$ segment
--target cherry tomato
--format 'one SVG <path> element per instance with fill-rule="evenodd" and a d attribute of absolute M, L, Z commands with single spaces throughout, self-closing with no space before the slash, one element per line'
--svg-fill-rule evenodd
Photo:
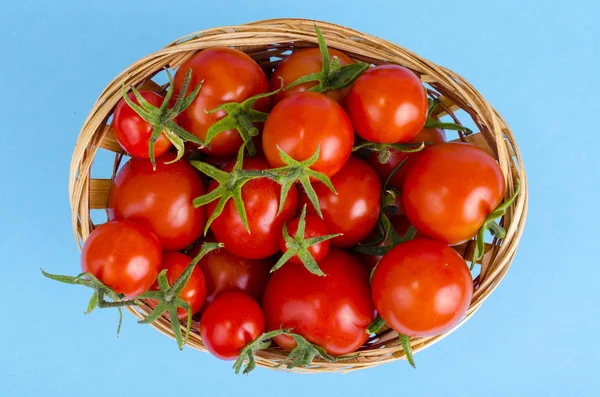
<path fill-rule="evenodd" d="M 421 152 L 408 153 L 402 152 L 391 148 L 389 158 L 387 162 L 382 164 L 379 160 L 379 153 L 374 152 L 368 157 L 367 162 L 373 167 L 380 177 L 383 184 L 387 178 L 396 167 L 405 159 L 403 164 L 390 180 L 388 186 L 401 190 L 408 170 Z M 424 142 L 428 145 L 435 145 L 445 142 L 446 138 L 445 130 L 429 128 L 424 128 L 412 139 L 407 143 L 419 143 Z"/>
<path fill-rule="evenodd" d="M 307 215 L 305 218 L 306 225 L 305 226 L 304 238 L 307 239 L 324 236 L 329 234 L 325 225 L 324 221 L 317 216 L 313 215 Z M 325 241 L 309 246 L 308 250 L 314 260 L 318 262 L 326 256 L 329 249 L 330 240 L 325 240 Z M 294 238 L 297 236 L 298 225 L 301 218 L 296 218 L 287 224 L 288 234 Z M 285 253 L 288 249 L 283 235 L 280 240 L 280 249 Z M 295 263 L 303 263 L 297 255 L 295 255 L 288 260 Z"/>
<path fill-rule="evenodd" d="M 395 65 L 381 65 L 366 71 L 354 82 L 346 99 L 346 107 L 356 133 L 364 139 L 371 142 L 390 143 L 402 143 L 410 141 L 423 127 L 427 119 L 428 105 L 426 92 L 419 78 L 411 71 L 403 67 Z"/>
<path fill-rule="evenodd" d="M 345 166 L 335 175 L 330 179 L 337 192 L 335 195 L 328 187 L 321 183 L 314 183 L 313 186 L 319 198 L 319 202 L 325 224 L 329 233 L 340 233 L 344 234 L 331 240 L 331 245 L 335 247 L 349 247 L 362 241 L 369 235 L 376 225 L 380 209 L 381 184 L 375 171 L 364 161 L 356 157 L 351 156 Z M 301 205 L 307 205 L 307 211 L 311 214 L 316 214 L 314 207 L 310 203 L 306 194 L 301 194 Z"/>
<path fill-rule="evenodd" d="M 278 147 L 294 159 L 300 161 L 308 159 L 320 148 L 320 154 L 318 160 L 310 167 L 330 177 L 337 173 L 344 165 L 351 153 L 354 140 L 354 135 L 350 121 L 343 108 L 333 100 L 323 94 L 311 92 L 304 92 L 287 98 L 278 103 L 272 110 L 265 124 L 262 139 L 264 153 L 271 167 L 280 167 L 285 165 L 278 151 Z"/>
<path fill-rule="evenodd" d="M 112 221 L 99 226 L 89 235 L 84 244 L 81 259 L 82 271 L 91 274 L 119 294 L 123 294 L 130 299 L 148 290 L 156 280 L 162 259 L 162 253 L 159 241 L 148 229 L 129 221 Z"/>
<path fill-rule="evenodd" d="M 281 88 L 283 79 L 283 87 L 286 87 L 301 77 L 311 74 L 321 72 L 323 65 L 323 60 L 319 48 L 308 48 L 295 51 L 284 59 L 277 67 L 270 79 L 270 90 L 274 91 Z M 283 99 L 298 93 L 303 92 L 317 85 L 317 82 L 307 82 L 282 91 L 272 97 L 272 104 L 275 104 Z M 328 49 L 330 59 L 337 56 L 341 67 L 355 63 L 352 59 L 342 52 L 335 49 Z M 343 101 L 350 88 L 343 89 L 325 91 L 324 94 L 339 103 Z"/>
<path fill-rule="evenodd" d="M 233 102 L 241 102 L 255 95 L 268 92 L 269 86 L 266 76 L 258 64 L 251 58 L 243 52 L 230 48 L 210 48 L 200 52 L 182 64 L 177 71 L 174 78 L 174 90 L 175 96 L 180 95 L 186 73 L 191 69 L 192 73 L 188 94 L 203 80 L 203 85 L 198 95 L 191 105 L 178 116 L 178 124 L 183 128 L 196 136 L 201 140 L 205 140 L 208 128 L 225 116 L 226 112 L 220 111 L 214 114 L 205 113 L 214 109 L 224 103 Z M 237 130 L 229 130 L 219 133 L 210 143 L 211 150 L 202 149 L 214 155 L 235 154 L 243 142 Z M 269 98 L 265 98 L 257 101 L 254 110 L 265 112 L 269 110 Z"/>
<path fill-rule="evenodd" d="M 258 303 L 249 296 L 240 292 L 228 292 L 220 295 L 207 307 L 200 321 L 200 333 L 203 341 L 208 351 L 215 356 L 223 360 L 232 360 L 238 357 L 242 349 L 249 343 L 263 334 L 265 323 L 264 316 Z"/>
<path fill-rule="evenodd" d="M 406 215 L 414 227 L 422 234 L 450 245 L 456 245 L 471 239 L 478 231 L 489 214 L 502 202 L 505 192 L 505 181 L 501 170 L 495 159 L 481 149 L 469 144 L 461 143 L 445 143 L 424 149 L 408 170 L 403 189 L 403 204 Z"/>
<path fill-rule="evenodd" d="M 192 272 L 190 278 L 178 296 L 190 305 L 192 314 L 199 312 L 204 304 L 206 296 L 206 285 L 205 278 L 200 268 L 196 266 Z M 169 285 L 173 286 L 179 277 L 180 277 L 192 260 L 192 258 L 180 252 L 164 252 L 161 270 L 166 269 L 166 274 Z M 188 311 L 183 308 L 178 308 L 178 315 L 180 319 L 186 319 L 188 315 Z M 157 302 L 153 300 L 147 300 L 152 307 L 155 307 Z M 159 288 L 158 281 L 153 285 L 153 289 L 158 290 Z"/>
<path fill-rule="evenodd" d="M 149 143 L 154 127 L 144 120 L 126 103 L 124 99 L 121 99 L 115 109 L 111 125 L 117 140 L 121 147 L 129 154 L 134 157 L 145 158 L 149 158 Z M 172 144 L 163 132 L 161 133 L 154 146 L 154 156 L 159 157 L 168 151 Z M 164 98 L 160 95 L 151 91 L 143 90 L 139 90 L 141 96 L 152 105 L 158 107 L 162 105 Z M 139 102 L 133 93 L 129 93 L 128 96 L 134 103 L 139 105 Z"/>
<path fill-rule="evenodd" d="M 344 251 L 331 249 L 325 258 L 319 262 L 319 266 L 327 276 L 322 277 L 312 274 L 301 264 L 289 263 L 274 272 L 267 286 L 263 300 L 263 306 L 268 330 L 286 329 L 291 328 L 293 332 L 301 335 L 309 341 L 322 347 L 331 355 L 343 355 L 353 352 L 365 342 L 368 336 L 365 331 L 374 318 L 374 308 L 371 300 L 368 273 L 356 259 Z M 289 350 L 295 348 L 295 342 L 289 336 L 277 336 L 274 341 L 282 348 Z"/>
<path fill-rule="evenodd" d="M 446 331 L 459 322 L 468 309 L 473 291 L 472 279 L 468 267 L 463 259 L 452 249 L 438 241 L 419 239 L 400 244 L 387 253 L 377 266 L 372 279 L 372 298 L 378 313 L 389 326 L 396 331 L 407 336 L 414 337 L 434 336 Z"/>
<path fill-rule="evenodd" d="M 257 259 L 269 257 L 279 251 L 279 241 L 283 226 L 286 222 L 294 218 L 298 202 L 298 196 L 296 187 L 291 188 L 282 209 L 281 213 L 277 216 L 281 188 L 279 184 L 265 177 L 252 180 L 246 183 L 242 188 L 242 198 L 245 206 L 250 233 L 247 231 L 238 213 L 233 200 L 229 200 L 221 213 L 212 223 L 210 227 L 217 241 L 222 242 L 229 251 L 244 258 Z M 245 158 L 243 168 L 259 170 L 268 168 L 268 164 L 261 157 Z M 218 201 L 213 201 L 207 205 L 208 214 L 213 214 Z M 213 181 L 209 186 L 209 191 L 213 190 L 219 185 Z M 229 164 L 224 170 L 231 171 L 233 164 Z"/>
<path fill-rule="evenodd" d="M 201 235 L 206 221 L 206 208 L 194 208 L 192 203 L 193 199 L 204 194 L 205 190 L 201 177 L 188 162 L 178 161 L 171 164 L 164 164 L 174 158 L 174 153 L 169 153 L 156 159 L 156 170 L 153 170 L 150 160 L 133 158 L 121 168 L 117 174 L 111 189 L 109 199 L 109 219 L 114 220 L 127 219 L 148 227 L 158 238 L 164 250 L 180 250 L 192 243 Z"/>
<path fill-rule="evenodd" d="M 274 265 L 274 261 L 270 258 L 262 259 L 246 259 L 229 252 L 226 248 L 212 251 L 202 258 L 198 264 L 204 275 L 206 282 L 206 291 L 207 289 L 206 302 L 209 304 L 214 301 L 215 297 L 222 293 L 236 291 L 244 292 L 250 296 L 258 302 L 260 302 L 270 276 L 270 269 Z M 189 252 L 190 256 L 196 256 L 201 246 L 202 245 L 198 245 Z"/>

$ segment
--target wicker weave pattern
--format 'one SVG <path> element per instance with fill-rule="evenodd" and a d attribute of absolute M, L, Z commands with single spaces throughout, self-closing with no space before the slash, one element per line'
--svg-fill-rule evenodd
<path fill-rule="evenodd" d="M 277 19 L 257 22 L 245 25 L 210 29 L 195 33 L 177 40 L 161 50 L 139 60 L 116 77 L 101 94 L 83 125 L 73 155 L 70 172 L 69 190 L 72 209 L 72 224 L 77 242 L 80 246 L 93 229 L 89 210 L 105 208 L 111 179 L 90 179 L 90 172 L 94 158 L 99 151 L 107 150 L 115 153 L 115 166 L 112 172 L 113 178 L 123 155 L 107 122 L 121 96 L 121 84 L 132 85 L 160 91 L 164 88 L 151 81 L 152 77 L 166 67 L 176 68 L 199 50 L 217 46 L 231 46 L 250 54 L 266 71 L 275 66 L 285 51 L 306 46 L 316 46 L 317 41 L 314 30 L 315 21 L 292 19 Z M 323 22 L 317 22 L 330 48 L 342 50 L 353 58 L 374 64 L 393 63 L 408 67 L 420 76 L 423 82 L 441 95 L 440 116 L 447 113 L 457 120 L 453 112 L 461 108 L 472 118 L 480 133 L 460 138 L 483 148 L 497 159 L 505 175 L 508 195 L 512 194 L 519 178 L 521 183 L 521 194 L 502 220 L 508 236 L 502 241 L 491 241 L 487 244 L 480 275 L 475 278 L 475 292 L 465 319 L 447 333 L 434 337 L 413 339 L 411 343 L 415 352 L 430 346 L 443 338 L 470 318 L 497 286 L 506 273 L 514 257 L 525 222 L 527 210 L 527 184 L 521 156 L 511 131 L 496 110 L 464 79 L 450 70 L 430 62 L 399 46 L 381 39 L 341 26 Z M 369 367 L 404 358 L 404 352 L 394 331 L 385 329 L 360 349 L 359 356 L 345 362 L 329 363 L 316 360 L 311 367 L 294 370 L 299 372 L 348 371 Z M 275 347 L 259 353 L 258 365 L 273 368 L 287 355 L 281 350 Z M 172 329 L 167 319 L 160 319 L 153 326 L 172 338 Z M 193 332 L 188 343 L 191 347 L 205 351 L 202 341 L 197 332 Z M 471 242 L 456 248 L 465 258 L 470 258 L 473 248 Z M 129 310 L 139 318 L 145 309 Z"/>

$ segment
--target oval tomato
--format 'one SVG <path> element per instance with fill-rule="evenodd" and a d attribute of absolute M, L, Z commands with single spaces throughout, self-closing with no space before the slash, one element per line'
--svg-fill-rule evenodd
<path fill-rule="evenodd" d="M 304 239 L 309 239 L 317 237 L 325 236 L 329 234 L 325 225 L 324 221 L 317 216 L 313 215 L 306 215 L 305 220 L 305 226 Z M 314 244 L 308 247 L 308 251 L 315 261 L 318 262 L 326 256 L 329 249 L 330 240 L 325 240 L 325 241 Z M 287 224 L 287 229 L 290 236 L 294 238 L 296 237 L 300 218 L 295 218 Z M 284 254 L 287 250 L 287 245 L 283 235 L 280 240 L 280 248 Z M 298 255 L 294 255 L 288 260 L 294 263 L 302 263 L 302 262 Z"/>
<path fill-rule="evenodd" d="M 156 280 L 162 259 L 162 253 L 159 241 L 148 229 L 129 221 L 112 221 L 98 226 L 86 239 L 82 250 L 81 263 L 82 271 L 91 274 L 119 294 L 123 294 L 130 299 L 148 290 Z"/>
<path fill-rule="evenodd" d="M 266 76 L 258 64 L 251 58 L 243 52 L 230 48 L 210 48 L 200 52 L 182 64 L 177 71 L 174 78 L 174 97 L 180 95 L 186 73 L 191 69 L 192 75 L 187 94 L 191 93 L 198 84 L 203 81 L 203 85 L 197 97 L 178 117 L 178 124 L 183 128 L 196 136 L 201 140 L 205 140 L 208 128 L 225 116 L 225 111 L 220 111 L 214 114 L 205 113 L 225 103 L 232 102 L 241 102 L 255 95 L 268 92 L 269 86 Z M 243 142 L 237 130 L 229 130 L 218 133 L 210 143 L 210 149 L 202 150 L 215 155 L 235 154 Z M 259 99 L 254 107 L 255 110 L 266 112 L 269 108 L 269 98 Z"/>
<path fill-rule="evenodd" d="M 331 245 L 335 247 L 349 247 L 363 241 L 373 230 L 379 217 L 381 196 L 381 184 L 375 171 L 364 161 L 351 155 L 346 165 L 330 179 L 338 194 L 330 191 L 328 187 L 321 183 L 314 183 L 313 187 L 319 198 L 319 202 L 325 224 L 329 233 L 340 233 L 344 234 L 331 240 Z M 311 214 L 316 214 L 314 207 L 310 203 L 306 194 L 301 194 L 301 205 L 307 205 L 307 211 Z"/>
<path fill-rule="evenodd" d="M 284 59 L 278 65 L 270 79 L 270 88 L 272 92 L 282 87 L 286 87 L 301 77 L 311 74 L 321 72 L 323 65 L 323 59 L 319 48 L 307 48 L 295 51 Z M 288 97 L 301 92 L 304 92 L 317 85 L 317 82 L 307 82 L 282 91 L 272 97 L 272 105 Z M 337 56 L 341 67 L 355 63 L 352 59 L 342 52 L 335 49 L 328 49 L 330 59 Z M 327 96 L 339 103 L 343 101 L 349 91 L 349 87 L 344 89 L 333 90 L 322 92 Z"/>
<path fill-rule="evenodd" d="M 325 258 L 319 262 L 319 266 L 326 275 L 325 277 L 312 274 L 301 264 L 289 263 L 274 272 L 267 286 L 263 300 L 263 306 L 268 330 L 286 329 L 291 328 L 293 332 L 322 347 L 331 355 L 343 355 L 353 352 L 365 342 L 368 336 L 365 331 L 374 318 L 374 309 L 371 300 L 369 284 L 369 275 L 359 262 L 349 254 L 341 250 L 331 249 Z M 295 348 L 295 342 L 290 337 L 283 335 L 274 339 L 279 346 L 287 350 Z"/>
<path fill-rule="evenodd" d="M 143 119 L 126 103 L 124 99 L 121 99 L 115 109 L 111 126 L 118 142 L 123 149 L 129 154 L 134 157 L 145 158 L 149 158 L 149 143 L 153 130 L 153 126 Z M 159 157 L 168 151 L 172 144 L 163 132 L 155 142 L 154 151 L 154 156 Z M 143 90 L 139 90 L 140 95 L 153 106 L 160 107 L 164 101 L 164 97 L 151 91 Z M 128 96 L 134 103 L 139 105 L 139 102 L 133 93 L 129 93 Z"/>
<path fill-rule="evenodd" d="M 414 227 L 422 234 L 450 245 L 460 244 L 470 239 L 476 234 L 488 215 L 502 202 L 505 192 L 505 181 L 501 170 L 495 159 L 481 149 L 469 144 L 461 143 L 445 143 L 424 149 L 408 171 L 403 188 L 403 204 L 406 215 Z"/>
<path fill-rule="evenodd" d="M 171 164 L 164 163 L 175 158 L 174 153 L 169 153 L 157 159 L 155 171 L 149 160 L 133 158 L 123 166 L 116 175 L 110 192 L 108 205 L 109 209 L 109 219 L 119 220 L 123 219 L 130 220 L 147 227 L 157 236 L 164 250 L 180 250 L 194 242 L 202 233 L 206 220 L 206 208 L 194 208 L 192 203 L 193 199 L 204 194 L 205 190 L 201 177 L 192 166 L 182 160 Z"/>
<path fill-rule="evenodd" d="M 356 132 L 359 136 L 370 142 L 389 143 L 402 143 L 410 141 L 423 127 L 427 119 L 428 105 L 426 92 L 420 80 L 412 71 L 397 65 L 381 65 L 366 71 L 354 82 L 346 99 L 346 108 Z"/>
<path fill-rule="evenodd" d="M 240 292 L 229 292 L 220 295 L 208 306 L 201 317 L 199 330 L 203 341 L 208 351 L 215 356 L 223 360 L 232 360 L 238 357 L 242 349 L 249 343 L 263 334 L 265 322 L 263 313 L 258 303 L 247 295 Z"/>
<path fill-rule="evenodd" d="M 284 223 L 295 217 L 298 200 L 297 190 L 295 186 L 291 188 L 282 209 L 281 213 L 277 216 L 281 186 L 267 177 L 250 180 L 242 188 L 242 198 L 245 206 L 249 228 L 249 233 L 246 229 L 238 213 L 233 200 L 229 200 L 221 213 L 212 223 L 210 227 L 217 241 L 222 242 L 228 250 L 241 257 L 253 259 L 257 259 L 269 257 L 279 251 L 279 241 Z M 268 165 L 264 159 L 255 157 L 244 159 L 243 169 L 255 170 L 267 169 Z M 213 214 L 218 201 L 213 201 L 207 205 L 208 214 Z M 213 190 L 219 185 L 214 181 L 209 184 L 209 191 Z M 232 170 L 233 163 L 224 168 L 227 172 Z"/>
<path fill-rule="evenodd" d="M 354 140 L 354 135 L 350 121 L 341 106 L 325 95 L 312 92 L 304 92 L 285 99 L 280 102 L 273 108 L 266 121 L 262 138 L 263 149 L 266 157 L 271 167 L 280 167 L 285 165 L 280 155 L 278 147 L 294 159 L 300 161 L 308 159 L 320 148 L 319 159 L 310 167 L 316 171 L 321 172 L 330 177 L 337 173 L 345 164 L 351 153 Z"/>
<path fill-rule="evenodd" d="M 386 324 L 399 333 L 411 337 L 421 337 L 438 335 L 450 329 L 464 316 L 469 306 L 473 291 L 472 279 L 467 264 L 453 249 L 438 241 L 419 239 L 400 244 L 387 253 L 379 263 L 372 278 L 372 297 L 377 311 Z"/>

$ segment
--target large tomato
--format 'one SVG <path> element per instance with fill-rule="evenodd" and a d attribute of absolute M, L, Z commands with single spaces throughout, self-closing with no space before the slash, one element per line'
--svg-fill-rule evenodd
<path fill-rule="evenodd" d="M 237 255 L 245 258 L 256 259 L 269 257 L 279 251 L 279 241 L 284 224 L 295 217 L 298 201 L 298 194 L 295 186 L 291 188 L 282 209 L 281 213 L 277 216 L 281 186 L 267 177 L 250 180 L 242 188 L 242 198 L 245 206 L 249 228 L 249 233 L 245 227 L 233 201 L 229 200 L 221 213 L 212 223 L 210 227 L 216 239 L 224 244 L 227 249 Z M 263 158 L 254 157 L 244 159 L 243 168 L 256 170 L 267 169 L 268 165 Z M 213 201 L 207 205 L 208 214 L 213 214 L 218 201 Z M 213 190 L 219 185 L 214 180 L 209 186 L 209 191 Z M 231 171 L 233 164 L 229 164 L 224 170 Z"/>
<path fill-rule="evenodd" d="M 93 275 L 117 293 L 122 294 L 129 298 L 134 297 L 148 290 L 156 280 L 162 259 L 162 252 L 158 239 L 147 229 L 130 221 L 112 221 L 99 226 L 89 235 L 84 244 L 81 259 L 82 271 Z"/>
<path fill-rule="evenodd" d="M 457 323 L 466 313 L 472 296 L 473 286 L 469 269 L 465 262 L 453 249 L 438 241 L 419 239 L 400 244 L 387 253 L 377 266 L 372 279 L 372 298 L 378 313 L 387 324 L 396 331 L 406 336 L 415 337 L 433 336 L 445 332 Z"/>
<path fill-rule="evenodd" d="M 495 159 L 481 149 L 469 144 L 461 143 L 445 143 L 424 149 L 408 170 L 403 188 L 403 204 L 406 215 L 415 228 L 424 235 L 451 245 L 459 244 L 470 239 L 476 234 L 488 215 L 502 202 L 505 192 L 505 183 L 502 171 Z"/>
<path fill-rule="evenodd" d="M 366 71 L 354 82 L 346 99 L 346 108 L 356 132 L 359 136 L 370 142 L 391 143 L 402 143 L 410 141 L 423 127 L 427 119 L 428 105 L 426 92 L 420 80 L 412 71 L 397 65 L 381 65 Z"/>
<path fill-rule="evenodd" d="M 251 58 L 243 52 L 230 48 L 211 48 L 202 51 L 182 64 L 179 68 L 174 78 L 174 90 L 175 96 L 182 95 L 181 90 L 187 72 L 192 69 L 192 76 L 188 94 L 203 80 L 203 85 L 197 97 L 178 117 L 178 124 L 182 127 L 202 140 L 206 138 L 208 128 L 225 116 L 225 112 L 221 111 L 214 114 L 205 113 L 227 102 L 241 102 L 255 95 L 268 92 L 269 86 L 266 76 L 258 64 Z M 211 150 L 206 152 L 216 155 L 235 154 L 243 142 L 237 130 L 229 130 L 219 133 L 210 143 Z M 269 98 L 264 98 L 257 102 L 253 109 L 265 112 L 269 110 Z"/>
<path fill-rule="evenodd" d="M 320 154 L 318 160 L 310 167 L 330 177 L 337 173 L 344 165 L 351 153 L 354 140 L 354 135 L 350 121 L 342 107 L 333 100 L 323 94 L 312 92 L 304 92 L 284 99 L 273 108 L 266 121 L 262 138 L 264 153 L 271 167 L 280 167 L 285 165 L 278 151 L 278 147 L 294 159 L 300 161 L 308 159 L 320 148 Z"/>
<path fill-rule="evenodd" d="M 115 109 L 111 125 L 117 140 L 121 147 L 129 154 L 134 157 L 149 158 L 149 143 L 153 130 L 153 126 L 143 119 L 126 103 L 124 99 L 121 99 Z M 161 133 L 155 143 L 154 150 L 154 156 L 159 157 L 168 151 L 172 144 L 163 132 Z M 162 105 L 164 98 L 160 95 L 151 91 L 141 90 L 140 95 L 153 106 L 158 107 Z M 139 105 L 139 102 L 133 93 L 129 93 L 128 96 L 134 103 Z"/>
<path fill-rule="evenodd" d="M 319 48 L 308 48 L 295 51 L 284 59 L 276 68 L 270 79 L 270 87 L 272 92 L 280 88 L 283 80 L 283 87 L 286 87 L 301 77 L 311 74 L 321 72 L 323 65 L 323 59 Z M 282 91 L 273 96 L 272 103 L 275 104 L 283 99 L 298 93 L 303 92 L 317 85 L 317 82 L 307 82 Z M 352 59 L 341 51 L 334 49 L 328 49 L 330 58 L 337 57 L 341 66 L 349 65 L 355 63 Z M 350 88 L 336 90 L 325 91 L 324 94 L 339 103 L 343 101 Z"/>
<path fill-rule="evenodd" d="M 364 161 L 351 155 L 346 165 L 330 179 L 338 194 L 331 192 L 329 188 L 321 183 L 314 183 L 313 186 L 319 198 L 319 203 L 328 232 L 332 234 L 339 233 L 344 234 L 331 240 L 331 245 L 335 247 L 350 247 L 364 240 L 371 232 L 376 225 L 380 209 L 381 184 L 375 171 Z M 307 205 L 309 213 L 316 214 L 314 207 L 310 203 L 306 194 L 301 194 L 301 205 Z"/>
<path fill-rule="evenodd" d="M 265 322 L 263 313 L 258 303 L 249 296 L 240 292 L 229 292 L 220 295 L 205 309 L 200 321 L 200 334 L 207 349 L 210 353 L 223 360 L 232 360 L 238 357 L 242 349 L 248 344 L 260 336 L 264 331 Z"/>
<path fill-rule="evenodd" d="M 120 169 L 111 188 L 108 205 L 109 209 L 109 218 L 117 220 L 127 219 L 148 227 L 158 238 L 164 250 L 180 250 L 192 243 L 201 235 L 206 221 L 206 208 L 194 208 L 192 203 L 193 199 L 204 194 L 205 190 L 201 177 L 191 165 L 181 160 L 171 164 L 164 164 L 174 158 L 174 153 L 168 153 L 156 160 L 156 170 L 153 170 L 150 160 L 133 158 Z"/>
<path fill-rule="evenodd" d="M 356 259 L 344 251 L 333 249 L 319 262 L 319 266 L 326 275 L 325 277 L 312 274 L 301 264 L 289 263 L 272 274 L 263 298 L 263 306 L 268 330 L 274 330 L 291 328 L 293 332 L 301 335 L 309 341 L 322 347 L 331 355 L 342 355 L 351 353 L 360 347 L 367 339 L 366 329 L 374 318 L 374 309 L 371 299 L 368 273 Z M 274 341 L 285 350 L 292 350 L 296 344 L 289 336 L 277 336 Z"/>

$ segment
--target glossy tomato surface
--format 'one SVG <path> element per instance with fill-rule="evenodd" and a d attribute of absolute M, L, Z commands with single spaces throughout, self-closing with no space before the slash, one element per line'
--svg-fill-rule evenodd
<path fill-rule="evenodd" d="M 378 313 L 389 326 L 401 334 L 412 337 L 434 336 L 445 332 L 460 321 L 467 311 L 473 292 L 472 279 L 467 264 L 453 249 L 438 241 L 419 239 L 400 244 L 387 253 L 377 266 L 372 279 L 372 298 Z"/>
<path fill-rule="evenodd" d="M 354 140 L 354 135 L 350 121 L 343 109 L 338 103 L 323 94 L 311 92 L 304 92 L 287 98 L 278 103 L 272 110 L 265 124 L 262 139 L 264 153 L 271 167 L 280 167 L 285 165 L 277 148 L 279 147 L 292 158 L 299 161 L 308 159 L 320 148 L 319 158 L 311 168 L 330 177 L 337 173 L 345 164 L 351 153 Z"/>
<path fill-rule="evenodd" d="M 313 186 L 319 198 L 319 202 L 325 224 L 329 233 L 342 233 L 343 235 L 330 240 L 333 247 L 349 247 L 363 241 L 372 231 L 376 225 L 380 209 L 381 183 L 375 171 L 364 161 L 355 156 L 351 156 L 345 166 L 330 180 L 338 194 L 331 192 L 329 188 L 321 183 L 314 183 Z M 301 205 L 307 205 L 308 212 L 313 215 L 317 213 L 304 192 L 301 196 Z"/>
<path fill-rule="evenodd" d="M 305 218 L 305 226 L 304 239 L 306 240 L 317 237 L 325 236 L 329 234 L 323 220 L 315 215 L 307 215 Z M 329 249 L 330 240 L 326 240 L 309 246 L 308 250 L 313 259 L 318 262 L 325 257 Z M 291 237 L 295 238 L 297 234 L 300 218 L 295 218 L 287 224 L 288 233 Z M 280 247 L 283 253 L 284 253 L 288 250 L 285 239 L 282 236 L 280 240 Z M 298 255 L 294 255 L 288 260 L 295 263 L 302 263 Z"/>
<path fill-rule="evenodd" d="M 269 84 L 263 71 L 255 61 L 243 52 L 230 48 L 211 48 L 202 51 L 185 62 L 180 66 L 174 78 L 174 90 L 175 96 L 180 95 L 186 73 L 191 69 L 192 77 L 188 94 L 203 80 L 203 85 L 198 95 L 191 105 L 178 116 L 178 124 L 183 128 L 201 139 L 205 140 L 208 128 L 225 116 L 226 112 L 220 111 L 214 114 L 205 113 L 225 103 L 232 102 L 241 102 L 253 96 L 269 91 Z M 219 133 L 210 143 L 211 150 L 203 149 L 208 153 L 215 155 L 235 154 L 243 142 L 237 130 L 229 130 Z M 269 98 L 258 100 L 253 109 L 265 112 L 269 110 Z"/>
<path fill-rule="evenodd" d="M 279 242 L 284 224 L 295 217 L 298 201 L 298 194 L 295 185 L 291 188 L 282 209 L 281 213 L 277 216 L 279 205 L 281 186 L 267 177 L 250 180 L 242 188 L 242 197 L 245 207 L 249 228 L 249 233 L 245 227 L 241 218 L 238 213 L 233 200 L 229 200 L 225 206 L 222 213 L 213 221 L 210 227 L 216 239 L 224 244 L 227 250 L 243 258 L 257 259 L 269 257 L 279 251 Z M 267 162 L 261 158 L 256 157 L 244 159 L 244 169 L 259 170 L 268 168 Z M 217 200 L 207 204 L 207 211 L 209 215 L 213 213 L 217 204 Z M 219 185 L 213 181 L 209 186 L 209 191 L 213 190 Z M 229 164 L 224 170 L 228 171 L 232 170 L 233 164 Z"/>
<path fill-rule="evenodd" d="M 164 164 L 174 158 L 174 153 L 169 153 L 156 159 L 156 170 L 153 170 L 150 160 L 133 158 L 120 169 L 115 178 L 109 196 L 109 219 L 119 220 L 123 219 L 130 220 L 146 227 L 158 237 L 163 249 L 173 251 L 182 249 L 194 242 L 202 233 L 206 220 L 206 208 L 194 208 L 192 203 L 193 199 L 205 193 L 205 188 L 199 173 L 190 165 L 186 162 L 180 161 L 170 164 Z"/>
<path fill-rule="evenodd" d="M 374 317 L 374 309 L 371 299 L 368 273 L 358 261 L 349 254 L 341 250 L 331 249 L 325 258 L 319 262 L 319 266 L 327 276 L 319 276 L 312 274 L 301 264 L 289 263 L 273 273 L 263 297 L 263 306 L 268 330 L 286 329 L 291 328 L 293 332 L 301 335 L 311 342 L 323 347 L 330 355 L 343 355 L 353 352 L 365 342 L 368 336 L 365 331 Z M 275 337 L 275 343 L 289 351 L 295 347 L 295 342 L 288 336 Z"/>
<path fill-rule="evenodd" d="M 223 360 L 232 360 L 237 358 L 241 350 L 249 343 L 260 336 L 264 332 L 265 322 L 263 313 L 258 303 L 249 296 L 240 292 L 229 292 L 220 295 L 205 309 L 200 321 L 200 333 L 203 341 L 208 351 L 215 356 Z"/>
<path fill-rule="evenodd" d="M 366 71 L 354 82 L 346 99 L 346 108 L 356 132 L 359 136 L 370 142 L 391 143 L 401 143 L 410 141 L 423 127 L 427 119 L 428 105 L 426 92 L 419 78 L 411 71 L 403 67 L 395 65 L 381 65 Z"/>
<path fill-rule="evenodd" d="M 129 221 L 112 221 L 98 226 L 86 239 L 82 250 L 81 263 L 82 271 L 90 273 L 116 292 L 130 298 L 138 295 L 148 290 L 156 280 L 162 259 L 162 253 L 159 241 L 148 229 Z"/>
<path fill-rule="evenodd" d="M 476 234 L 488 215 L 502 202 L 505 192 L 505 183 L 503 174 L 497 162 L 483 150 L 472 145 L 463 143 L 445 143 L 427 148 L 419 156 L 408 171 L 403 188 L 403 204 L 406 215 L 414 227 L 422 234 L 450 245 L 460 244 L 470 239 Z"/>

